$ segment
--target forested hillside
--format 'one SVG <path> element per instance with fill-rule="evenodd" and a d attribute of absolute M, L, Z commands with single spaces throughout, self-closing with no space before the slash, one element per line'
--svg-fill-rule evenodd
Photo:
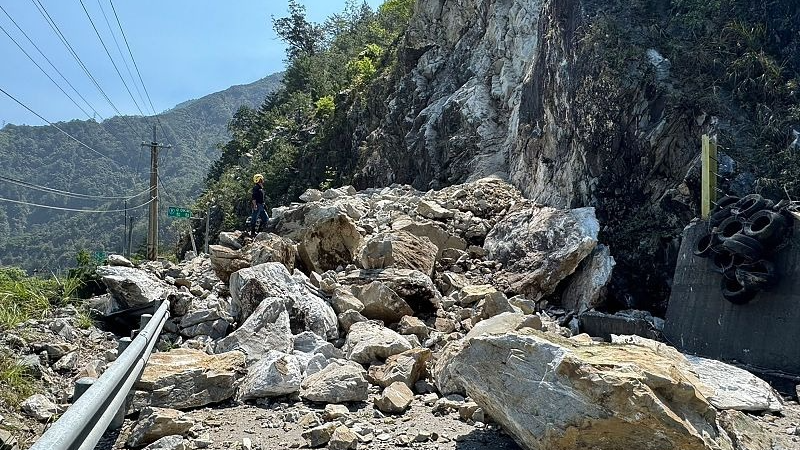
<path fill-rule="evenodd" d="M 101 154 L 89 150 L 50 126 L 24 126 L 8 125 L 0 130 L 0 176 L 60 190 L 99 196 L 130 196 L 146 190 L 149 182 L 149 149 L 141 147 L 142 141 L 152 141 L 152 125 L 158 122 L 157 141 L 172 144 L 172 148 L 161 152 L 160 162 L 161 194 L 161 235 L 168 251 L 175 246 L 175 226 L 185 226 L 186 222 L 173 222 L 166 217 L 166 206 L 189 206 L 202 189 L 209 166 L 219 157 L 218 145 L 230 139 L 226 126 L 239 108 L 258 105 L 279 86 L 282 74 L 275 74 L 250 84 L 237 86 L 194 100 L 190 100 L 154 117 L 114 117 L 101 122 L 76 120 L 56 125 Z M 40 269 L 47 271 L 72 265 L 78 250 L 120 252 L 123 244 L 124 213 L 84 213 L 68 212 L 0 201 L 0 265 L 19 265 L 29 270 Z M 0 178 L 0 198 L 65 208 L 98 210 L 125 209 L 124 201 L 111 199 L 91 200 L 38 191 Z M 147 206 L 128 212 L 134 216 L 133 246 L 135 252 L 145 240 Z M 145 203 L 149 199 L 146 193 L 128 201 L 128 208 Z"/>

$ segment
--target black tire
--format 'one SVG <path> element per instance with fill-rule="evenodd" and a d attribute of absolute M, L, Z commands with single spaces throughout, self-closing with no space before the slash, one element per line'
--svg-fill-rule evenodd
<path fill-rule="evenodd" d="M 740 265 L 735 271 L 737 281 L 746 288 L 752 290 L 764 290 L 773 287 L 777 282 L 779 278 L 774 264 L 766 260 L 760 260 L 752 263 Z"/>
<path fill-rule="evenodd" d="M 717 252 L 713 253 L 712 262 L 719 272 L 724 273 L 732 268 L 733 268 L 734 259 L 734 255 L 726 249 L 723 248 L 722 251 Z"/>
<path fill-rule="evenodd" d="M 779 213 L 774 212 L 770 210 L 761 210 L 753 215 L 744 230 L 745 234 L 756 239 L 763 245 L 769 247 L 774 246 L 782 240 L 787 232 L 787 221 L 785 217 Z"/>
<path fill-rule="evenodd" d="M 722 246 L 732 254 L 739 255 L 749 261 L 755 261 L 761 259 L 763 252 L 763 246 L 755 239 L 738 233 L 723 241 Z"/>
<path fill-rule="evenodd" d="M 716 206 L 715 211 L 718 211 L 726 207 L 734 204 L 740 200 L 740 197 L 726 195 L 721 198 L 716 202 Z"/>
<path fill-rule="evenodd" d="M 709 218 L 709 225 L 713 228 L 718 226 L 725 220 L 732 216 L 732 210 L 733 206 L 731 205 L 721 208 L 715 212 L 712 213 Z"/>
<path fill-rule="evenodd" d="M 722 242 L 743 231 L 745 226 L 743 221 L 737 217 L 731 216 L 726 219 L 719 224 L 715 229 L 716 234 L 719 241 Z"/>
<path fill-rule="evenodd" d="M 767 207 L 773 206 L 766 201 L 760 194 L 751 194 L 742 198 L 734 204 L 731 211 L 735 215 L 748 218 L 757 212 Z"/>
<path fill-rule="evenodd" d="M 705 258 L 710 256 L 714 253 L 714 249 L 719 243 L 717 238 L 715 234 L 711 233 L 708 233 L 700 237 L 696 244 L 695 248 L 693 252 L 696 256 Z"/>
<path fill-rule="evenodd" d="M 753 299 L 756 295 L 758 291 L 748 289 L 742 285 L 735 279 L 731 279 L 723 276 L 721 280 L 721 289 L 723 297 L 730 302 L 737 305 L 742 305 L 747 303 Z"/>

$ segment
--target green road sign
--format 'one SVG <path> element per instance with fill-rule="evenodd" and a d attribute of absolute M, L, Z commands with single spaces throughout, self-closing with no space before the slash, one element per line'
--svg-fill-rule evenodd
<path fill-rule="evenodd" d="M 186 218 L 190 218 L 192 215 L 191 210 L 184 208 L 170 206 L 168 209 L 168 217 Z"/>

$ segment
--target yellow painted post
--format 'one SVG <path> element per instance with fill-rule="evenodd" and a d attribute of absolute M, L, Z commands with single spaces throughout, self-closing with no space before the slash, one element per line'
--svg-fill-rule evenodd
<path fill-rule="evenodd" d="M 701 165 L 701 219 L 708 220 L 714 203 L 717 199 L 717 177 L 716 173 L 718 169 L 717 164 L 717 147 L 716 142 L 707 135 L 702 135 L 702 142 Z"/>

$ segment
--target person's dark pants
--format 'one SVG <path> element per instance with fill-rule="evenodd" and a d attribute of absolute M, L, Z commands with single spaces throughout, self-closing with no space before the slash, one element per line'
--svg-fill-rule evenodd
<path fill-rule="evenodd" d="M 263 229 L 269 219 L 265 211 L 265 204 L 257 204 L 257 209 L 253 210 L 251 217 L 250 224 L 251 232 L 255 234 L 256 228 L 256 220 L 260 218 L 261 219 L 261 223 L 259 227 L 259 230 Z"/>

